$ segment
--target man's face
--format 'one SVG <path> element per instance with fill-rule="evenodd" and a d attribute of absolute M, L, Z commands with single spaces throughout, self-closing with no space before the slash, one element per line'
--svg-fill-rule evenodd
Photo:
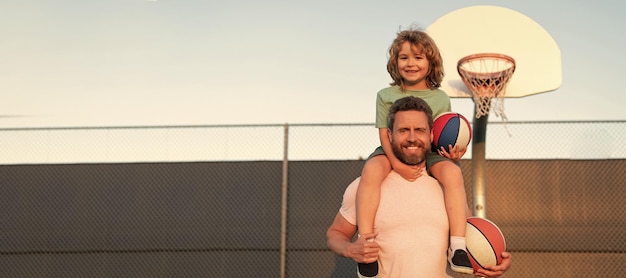
<path fill-rule="evenodd" d="M 401 111 L 396 113 L 394 125 L 388 133 L 394 154 L 402 162 L 409 165 L 417 165 L 423 163 L 428 152 L 430 152 L 432 138 L 432 134 L 428 124 L 428 120 L 427 116 L 424 112 L 414 111 Z"/>

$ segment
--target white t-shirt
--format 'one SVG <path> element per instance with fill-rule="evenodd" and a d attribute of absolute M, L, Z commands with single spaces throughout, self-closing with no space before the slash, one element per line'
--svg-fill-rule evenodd
<path fill-rule="evenodd" d="M 375 230 L 378 234 L 376 241 L 380 246 L 379 259 L 379 278 L 416 277 L 450 277 L 447 273 L 447 255 L 449 229 L 442 188 L 438 181 L 424 173 L 417 181 L 410 182 L 404 179 L 393 170 L 382 183 L 380 201 L 374 224 Z M 360 178 L 358 178 L 349 185 L 344 194 L 340 214 L 350 223 L 356 226 L 356 194 Z"/>

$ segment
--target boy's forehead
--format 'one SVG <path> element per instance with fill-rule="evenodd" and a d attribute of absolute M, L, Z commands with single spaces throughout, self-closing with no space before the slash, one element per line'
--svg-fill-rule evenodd
<path fill-rule="evenodd" d="M 409 51 L 414 54 L 423 54 L 424 50 L 424 49 L 423 45 L 409 42 L 410 41 L 407 41 L 403 43 L 401 48 L 401 52 L 407 52 Z"/>

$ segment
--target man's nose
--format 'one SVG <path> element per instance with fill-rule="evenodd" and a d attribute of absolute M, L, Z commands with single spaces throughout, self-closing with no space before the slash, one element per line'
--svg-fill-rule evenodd
<path fill-rule="evenodd" d="M 408 135 L 407 140 L 411 142 L 415 142 L 417 140 L 417 136 L 416 132 L 412 131 L 410 131 Z"/>

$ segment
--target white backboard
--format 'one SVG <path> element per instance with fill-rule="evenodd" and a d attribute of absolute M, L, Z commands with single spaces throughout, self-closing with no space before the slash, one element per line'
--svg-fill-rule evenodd
<path fill-rule="evenodd" d="M 559 88 L 562 82 L 561 55 L 558 45 L 548 32 L 539 24 L 527 16 L 511 9 L 495 6 L 472 6 L 450 12 L 437 20 L 425 30 L 434 39 L 440 50 L 443 58 L 445 75 L 441 88 L 451 97 L 471 97 L 471 93 L 464 84 L 457 71 L 457 62 L 462 58 L 471 54 L 484 53 L 499 53 L 514 57 L 516 64 L 515 72 L 505 92 L 505 97 L 521 97 L 555 90 Z"/>

